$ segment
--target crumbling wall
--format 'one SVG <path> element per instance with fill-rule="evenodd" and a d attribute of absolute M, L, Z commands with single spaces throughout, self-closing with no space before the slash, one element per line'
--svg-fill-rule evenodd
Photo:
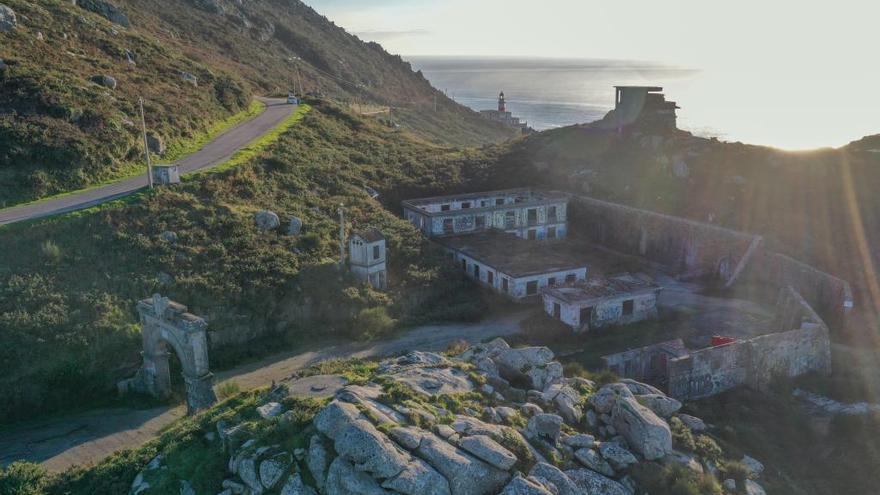
<path fill-rule="evenodd" d="M 806 299 L 827 322 L 837 326 L 854 306 L 852 291 L 848 282 L 785 255 L 767 250 L 758 236 L 695 221 L 640 209 L 583 196 L 574 196 L 571 203 L 572 213 L 570 220 L 575 231 L 585 233 L 591 241 L 622 253 L 641 257 L 672 268 L 683 274 L 716 276 L 725 283 L 749 281 L 772 285 L 773 290 L 792 285 Z"/>
<path fill-rule="evenodd" d="M 713 395 L 740 385 L 746 385 L 758 390 L 766 390 L 775 379 L 782 377 L 795 377 L 811 371 L 829 374 L 831 367 L 829 329 L 819 316 L 799 293 L 790 286 L 780 292 L 775 323 L 778 332 L 720 346 L 694 351 L 686 356 L 670 360 L 668 370 L 668 394 L 679 399 L 696 399 Z"/>
<path fill-rule="evenodd" d="M 854 306 L 853 294 L 848 282 L 811 266 L 779 253 L 762 250 L 753 259 L 744 276 L 748 280 L 770 284 L 779 287 L 793 286 L 824 319 L 834 325 L 840 322 Z"/>
<path fill-rule="evenodd" d="M 735 269 L 748 250 L 756 236 L 699 222 L 577 195 L 572 200 L 572 215 L 570 219 L 573 230 L 586 234 L 591 241 L 626 254 L 643 257 L 651 261 L 665 265 L 687 274 L 717 276 L 725 282 L 733 275 Z"/>

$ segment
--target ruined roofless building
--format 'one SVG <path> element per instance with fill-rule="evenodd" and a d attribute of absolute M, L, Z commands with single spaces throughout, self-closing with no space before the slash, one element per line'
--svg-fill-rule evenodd
<path fill-rule="evenodd" d="M 526 188 L 513 189 L 415 199 L 403 201 L 404 217 L 429 237 L 464 234 L 494 230 L 500 230 L 529 240 L 558 239 L 565 238 L 567 231 L 567 208 L 569 197 L 566 193 Z"/>
<path fill-rule="evenodd" d="M 361 281 L 379 289 L 387 288 L 386 246 L 385 237 L 377 230 L 371 229 L 360 232 L 354 232 L 349 239 L 349 263 L 351 272 Z"/>
<path fill-rule="evenodd" d="M 662 93 L 663 88 L 654 86 L 615 86 L 615 108 L 611 114 L 611 123 L 615 129 L 619 131 L 631 126 L 646 130 L 661 131 L 671 131 L 677 129 L 677 120 L 676 111 L 679 107 L 673 101 L 667 101 Z"/>

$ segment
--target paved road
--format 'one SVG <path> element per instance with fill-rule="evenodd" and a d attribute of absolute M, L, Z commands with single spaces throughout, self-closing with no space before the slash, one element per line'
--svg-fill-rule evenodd
<path fill-rule="evenodd" d="M 266 110 L 259 115 L 228 130 L 217 137 L 200 150 L 177 162 L 180 167 L 181 174 L 212 167 L 225 162 L 236 152 L 277 126 L 295 110 L 296 106 L 287 104 L 285 99 L 276 99 L 260 98 L 267 106 Z M 49 216 L 87 208 L 128 195 L 148 185 L 147 176 L 143 175 L 54 199 L 0 210 L 0 225 Z"/>
<path fill-rule="evenodd" d="M 122 408 L 94 410 L 70 416 L 20 425 L 0 431 L 0 465 L 5 465 L 17 460 L 40 462 L 48 471 L 59 472 L 72 466 L 95 463 L 118 450 L 136 447 L 157 436 L 165 426 L 186 414 L 183 406 L 167 406 L 143 410 Z M 357 357 L 364 358 L 389 355 L 411 350 L 442 350 L 455 340 L 464 339 L 475 343 L 491 337 L 509 335 L 517 332 L 523 320 L 539 310 L 533 308 L 471 324 L 437 325 L 419 327 L 392 339 L 369 343 L 348 343 L 309 350 L 283 353 L 227 371 L 216 373 L 217 383 L 233 378 L 243 390 L 289 379 L 296 371 L 322 360 L 334 358 Z"/>

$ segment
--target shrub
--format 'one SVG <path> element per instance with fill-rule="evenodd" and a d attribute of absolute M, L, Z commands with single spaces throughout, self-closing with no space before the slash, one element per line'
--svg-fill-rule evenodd
<path fill-rule="evenodd" d="M 750 478 L 751 472 L 746 465 L 738 461 L 728 461 L 721 466 L 721 470 L 723 477 L 732 479 L 737 482 L 737 486 L 743 486 L 746 479 Z"/>
<path fill-rule="evenodd" d="M 691 431 L 682 421 L 674 417 L 669 420 L 669 425 L 672 432 L 673 440 L 673 444 L 678 448 L 693 452 L 695 451 L 696 447 L 695 441 Z"/>
<path fill-rule="evenodd" d="M 60 262 L 63 256 L 61 248 L 55 243 L 51 240 L 45 240 L 40 247 L 40 251 L 44 259 L 53 264 L 56 264 Z"/>
<path fill-rule="evenodd" d="M 227 381 L 223 382 L 217 386 L 215 391 L 218 399 L 223 400 L 233 396 L 240 392 L 240 385 L 236 381 L 232 380 Z"/>
<path fill-rule="evenodd" d="M 454 356 L 462 353 L 466 351 L 470 346 L 470 345 L 467 341 L 462 339 L 458 339 L 450 343 L 447 347 L 445 353 L 449 355 Z"/>
<path fill-rule="evenodd" d="M 706 435 L 698 435 L 695 439 L 695 447 L 694 451 L 701 457 L 707 460 L 718 461 L 721 457 L 723 453 L 721 448 L 715 441 L 714 439 Z"/>
<path fill-rule="evenodd" d="M 29 495 L 38 495 L 44 493 L 43 489 L 46 479 L 46 473 L 45 469 L 36 464 L 25 462 L 15 462 L 4 468 L 0 467 L 0 493 L 6 494 Z"/>
<path fill-rule="evenodd" d="M 389 316 L 387 308 L 382 306 L 377 307 L 362 309 L 358 314 L 355 325 L 355 336 L 368 339 L 373 339 L 387 336 L 393 329 L 396 323 L 394 319 Z"/>

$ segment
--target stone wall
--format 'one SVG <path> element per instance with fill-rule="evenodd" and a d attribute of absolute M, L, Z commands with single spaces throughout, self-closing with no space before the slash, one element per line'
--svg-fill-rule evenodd
<path fill-rule="evenodd" d="M 766 390 L 774 380 L 780 377 L 795 377 L 810 371 L 830 373 L 830 340 L 827 326 L 801 295 L 790 286 L 780 292 L 775 325 L 777 332 L 746 340 L 690 352 L 688 355 L 670 360 L 668 367 L 667 387 L 670 395 L 679 399 L 694 399 L 710 396 L 743 385 L 759 390 Z"/>
<path fill-rule="evenodd" d="M 574 196 L 570 205 L 571 210 L 570 221 L 574 231 L 584 233 L 593 242 L 626 254 L 643 257 L 653 262 L 670 267 L 682 274 L 714 276 L 729 286 L 736 282 L 749 281 L 772 285 L 773 290 L 793 286 L 817 311 L 830 324 L 838 326 L 854 305 L 851 288 L 846 281 L 784 255 L 765 249 L 761 236 L 754 235 L 695 221 L 640 209 L 583 196 Z"/>
<path fill-rule="evenodd" d="M 651 261 L 665 265 L 687 274 L 719 276 L 725 283 L 733 274 L 756 236 L 699 222 L 577 195 L 571 202 L 572 214 L 570 220 L 573 230 L 586 235 L 591 241 L 623 253 L 646 258 Z"/>

